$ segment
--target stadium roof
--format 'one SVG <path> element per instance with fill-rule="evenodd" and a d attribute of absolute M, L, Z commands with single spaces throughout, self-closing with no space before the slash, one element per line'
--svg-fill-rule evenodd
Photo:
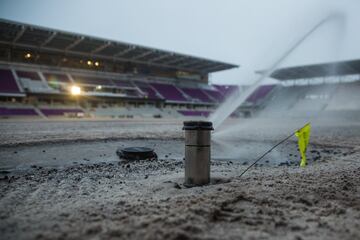
<path fill-rule="evenodd" d="M 131 62 L 181 70 L 186 71 L 202 73 L 209 73 L 239 67 L 236 65 L 192 56 L 143 46 L 95 37 L 52 29 L 43 27 L 16 22 L 3 19 L 0 19 L 0 43 L 9 45 L 23 47 L 36 50 L 37 49 L 51 52 L 64 53 L 72 55 L 126 62 Z"/>
<path fill-rule="evenodd" d="M 340 76 L 356 74 L 360 74 L 360 60 L 349 60 L 347 61 L 343 61 L 327 63 L 319 64 L 308 65 L 293 67 L 289 67 L 276 70 L 272 73 L 270 77 L 281 81 L 282 80 L 308 79 L 312 78 L 321 77 Z M 263 71 L 259 71 L 260 74 Z"/>

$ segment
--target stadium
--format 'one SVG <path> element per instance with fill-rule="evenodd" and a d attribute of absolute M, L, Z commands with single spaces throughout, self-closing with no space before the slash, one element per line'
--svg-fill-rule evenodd
<path fill-rule="evenodd" d="M 221 102 L 228 92 L 233 90 L 236 86 L 226 86 L 208 85 L 208 77 L 209 73 L 233 68 L 238 66 L 186 55 L 124 43 L 49 29 L 1 20 L 1 58 L 2 76 L 1 97 L 4 107 L 1 113 L 2 117 L 17 117 L 22 116 L 43 118 L 62 117 L 115 118 L 149 117 L 168 118 L 175 118 L 191 116 L 206 117 L 217 104 Z"/>
<path fill-rule="evenodd" d="M 241 80 L 238 84 L 211 82 L 212 76 L 220 72 L 241 69 L 241 63 L 234 63 L 125 42 L 1 18 L 0 23 L 0 184 L 0 239 L 283 239 L 358 239 L 360 235 L 360 161 L 360 58 L 347 58 L 287 66 L 282 63 L 299 45 L 334 16 L 330 15 L 315 26 L 269 67 L 254 69 L 252 73 L 259 79 L 253 83 Z"/>

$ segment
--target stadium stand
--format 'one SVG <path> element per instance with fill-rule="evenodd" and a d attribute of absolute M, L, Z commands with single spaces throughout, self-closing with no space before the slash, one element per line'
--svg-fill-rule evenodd
<path fill-rule="evenodd" d="M 34 117 L 39 116 L 33 108 L 20 108 L 4 107 L 0 107 L 0 117 Z"/>
<path fill-rule="evenodd" d="M 201 111 L 185 110 L 178 110 L 179 113 L 186 117 L 207 117 L 212 113 L 209 111 Z"/>
<path fill-rule="evenodd" d="M 246 101 L 255 104 L 257 104 L 268 96 L 269 93 L 274 89 L 275 85 L 261 85 L 263 86 L 259 86 L 250 96 Z"/>
<path fill-rule="evenodd" d="M 214 90 L 208 89 L 204 89 L 203 91 L 216 102 L 219 103 L 223 101 L 224 101 L 225 98 L 224 95 L 215 88 Z"/>
<path fill-rule="evenodd" d="M 134 88 L 134 86 L 131 82 L 127 82 L 119 80 L 113 80 L 113 82 L 115 85 L 116 86 L 122 88 Z"/>
<path fill-rule="evenodd" d="M 34 71 L 21 71 L 17 70 L 16 73 L 19 78 L 23 78 L 30 79 L 34 81 L 41 81 L 41 79 L 38 73 Z"/>
<path fill-rule="evenodd" d="M 238 88 L 233 86 L 212 86 L 208 84 L 209 74 L 237 67 L 236 65 L 148 47 L 73 33 L 0 19 L 1 30 L 0 36 L 0 67 L 0 105 L 5 104 L 3 115 L 8 115 L 11 103 L 15 103 L 24 108 L 33 109 L 36 115 L 43 117 L 64 117 L 85 116 L 119 118 L 146 117 L 161 117 L 170 118 L 206 116 L 223 100 L 229 92 Z"/>
<path fill-rule="evenodd" d="M 360 111 L 360 82 L 353 82 L 351 83 L 346 83 L 338 84 L 335 91 L 334 95 L 329 100 L 325 110 L 330 111 L 350 110 L 351 111 L 353 110 Z"/>
<path fill-rule="evenodd" d="M 42 114 L 46 116 L 47 117 L 56 117 L 70 116 L 79 117 L 84 115 L 84 111 L 82 109 L 66 108 L 39 108 Z"/>
<path fill-rule="evenodd" d="M 360 92 L 360 60 L 351 60 L 347 61 L 319 64 L 286 68 L 276 70 L 271 77 L 283 82 L 283 86 L 275 88 L 273 93 L 269 99 L 267 99 L 266 104 L 263 109 L 258 112 L 258 116 L 263 117 L 279 117 L 302 118 L 311 119 L 315 118 L 330 119 L 336 118 L 360 120 L 360 97 L 358 93 Z"/>
<path fill-rule="evenodd" d="M 155 83 L 151 83 L 151 87 L 152 85 L 162 97 L 163 96 L 166 100 L 170 101 L 181 102 L 188 102 L 188 98 L 187 100 L 182 93 L 173 85 L 169 84 Z"/>
<path fill-rule="evenodd" d="M 153 87 L 148 84 L 144 82 L 135 82 L 135 84 L 142 92 L 143 93 L 142 96 L 147 99 L 163 99 L 160 95 Z"/>
<path fill-rule="evenodd" d="M 264 108 L 259 112 L 259 116 L 264 117 L 286 117 L 301 118 L 318 117 L 322 115 L 326 116 L 337 111 L 351 110 L 360 113 L 360 98 L 356 92 L 360 91 L 360 85 L 353 83 L 341 83 L 337 84 L 327 84 L 303 86 L 280 87 L 275 90 L 275 94 L 268 100 Z M 336 117 L 335 113 L 332 117 Z"/>
<path fill-rule="evenodd" d="M 113 87 L 114 85 L 114 84 L 110 79 L 94 77 L 89 77 L 76 75 L 72 75 L 73 80 L 74 78 L 75 83 L 82 84 L 92 85 L 97 86 L 108 86 Z"/>
<path fill-rule="evenodd" d="M 45 81 L 44 83 L 41 78 L 37 72 L 33 71 L 22 71 L 17 70 L 16 73 L 21 84 L 25 92 L 36 92 L 40 93 L 51 92 L 53 91 L 48 85 Z"/>
<path fill-rule="evenodd" d="M 71 83 L 71 82 L 67 76 L 65 74 L 53 73 L 44 72 L 43 74 L 46 79 L 49 83 L 51 83 L 53 82 L 57 84 L 66 83 L 66 84 Z"/>
<path fill-rule="evenodd" d="M 186 88 L 185 87 L 181 88 L 182 91 L 194 100 L 197 100 L 198 102 L 207 103 L 212 103 L 213 101 L 207 94 L 202 91 L 202 89 L 198 88 Z"/>
<path fill-rule="evenodd" d="M 0 69 L 0 93 L 20 93 L 20 90 L 12 73 L 11 70 L 7 69 Z"/>

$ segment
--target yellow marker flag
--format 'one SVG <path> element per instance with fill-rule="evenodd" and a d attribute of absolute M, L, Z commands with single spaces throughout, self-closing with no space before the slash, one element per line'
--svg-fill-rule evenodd
<path fill-rule="evenodd" d="M 295 134 L 298 138 L 298 143 L 299 149 L 301 156 L 301 161 L 300 165 L 301 167 L 305 167 L 307 165 L 306 152 L 310 137 L 311 126 L 310 123 L 308 123 L 302 128 L 296 131 Z"/>

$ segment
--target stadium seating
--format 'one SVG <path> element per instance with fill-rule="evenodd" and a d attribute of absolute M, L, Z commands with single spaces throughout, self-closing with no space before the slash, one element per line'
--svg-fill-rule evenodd
<path fill-rule="evenodd" d="M 174 86 L 169 84 L 157 83 L 151 83 L 151 87 L 152 86 L 167 100 L 179 102 L 188 102 L 188 101 L 178 89 Z"/>
<path fill-rule="evenodd" d="M 94 109 L 93 114 L 97 117 L 105 117 L 120 118 L 124 118 L 127 116 L 131 115 L 127 108 L 123 107 L 109 107 L 103 108 L 99 107 L 99 108 Z"/>
<path fill-rule="evenodd" d="M 74 108 L 40 108 L 41 113 L 48 117 L 59 116 L 65 116 L 68 114 L 75 114 L 75 115 L 79 113 L 83 114 L 84 113 L 82 109 Z"/>
<path fill-rule="evenodd" d="M 84 84 L 84 91 L 93 91 L 90 89 L 86 90 L 86 86 L 100 86 L 111 87 L 104 92 L 105 96 L 116 91 L 115 89 L 121 89 L 121 93 L 123 93 L 124 97 L 155 100 L 163 100 L 171 102 L 181 102 L 210 104 L 219 103 L 224 100 L 224 96 L 235 90 L 236 86 L 229 85 L 225 86 L 218 85 L 206 88 L 186 86 L 187 87 L 179 87 L 172 84 L 153 82 L 114 80 L 104 77 L 94 77 L 77 74 L 72 74 L 72 79 L 79 84 Z M 44 71 L 42 74 L 47 82 L 43 82 L 38 72 L 29 70 L 16 70 L 19 80 L 25 91 L 32 92 L 41 92 L 48 93 L 62 91 L 66 91 L 67 87 L 66 84 L 70 84 L 72 82 L 65 73 L 52 73 Z M 19 92 L 15 79 L 10 70 L 2 70 L 0 73 L 6 81 L 1 81 L 3 92 Z M 103 93 L 100 91 L 96 93 L 100 96 Z M 110 90 L 114 87 L 114 91 Z"/>
<path fill-rule="evenodd" d="M 135 98 L 141 98 L 142 95 L 140 93 L 136 88 L 132 89 L 128 89 L 124 90 L 126 95 L 126 97 Z"/>
<path fill-rule="evenodd" d="M 3 93 L 20 93 L 20 90 L 12 73 L 11 70 L 4 69 L 0 69 L 0 92 Z"/>
<path fill-rule="evenodd" d="M 217 90 L 215 90 L 203 89 L 202 91 L 204 92 L 217 102 L 219 103 L 223 101 L 224 101 L 225 97 Z"/>
<path fill-rule="evenodd" d="M 64 74 L 50 73 L 46 73 L 47 72 L 43 73 L 43 74 L 45 78 L 48 82 L 61 83 L 70 83 L 70 81 L 68 77 Z"/>
<path fill-rule="evenodd" d="M 153 87 L 146 83 L 142 82 L 135 82 L 135 85 L 145 94 L 144 97 L 148 99 L 162 99 L 161 95 L 160 97 L 159 95 Z"/>
<path fill-rule="evenodd" d="M 143 106 L 141 107 L 116 107 L 96 108 L 93 112 L 95 116 L 100 117 L 122 118 L 127 118 L 140 117 L 151 118 L 157 115 L 157 116 L 161 116 L 162 114 L 161 110 L 155 107 L 151 106 Z"/>
<path fill-rule="evenodd" d="M 115 85 L 115 86 L 123 88 L 134 88 L 134 87 L 130 81 L 128 82 L 117 80 L 113 80 L 113 82 Z"/>
<path fill-rule="evenodd" d="M 93 85 L 98 86 L 98 85 L 105 86 L 114 86 L 113 82 L 109 79 L 104 78 L 92 77 L 87 77 L 75 75 L 72 75 L 73 78 L 76 83 L 85 84 Z"/>
<path fill-rule="evenodd" d="M 39 116 L 33 108 L 20 108 L 4 107 L 0 107 L 0 116 L 2 117 L 19 116 L 19 117 L 24 116 Z"/>
<path fill-rule="evenodd" d="M 182 91 L 193 99 L 198 101 L 199 102 L 207 103 L 211 103 L 214 101 L 212 100 L 211 100 L 209 96 L 200 89 L 198 88 L 186 88 L 184 87 L 180 89 L 182 90 Z"/>
<path fill-rule="evenodd" d="M 184 116 L 189 117 L 207 117 L 209 116 L 211 112 L 209 111 L 202 111 L 186 110 L 178 110 L 178 112 Z"/>
<path fill-rule="evenodd" d="M 251 103 L 256 104 L 263 99 L 274 89 L 275 85 L 263 85 L 261 86 L 260 86 L 248 97 L 246 101 Z"/>
<path fill-rule="evenodd" d="M 61 85 L 71 83 L 70 79 L 64 74 L 47 73 L 43 73 L 43 75 L 45 78 L 50 88 L 60 91 L 64 91 L 66 89 Z"/>
<path fill-rule="evenodd" d="M 22 86 L 25 92 L 45 92 L 47 93 L 55 91 L 47 85 L 47 84 L 42 81 L 38 73 L 34 71 L 16 71 L 17 75 Z"/>
<path fill-rule="evenodd" d="M 331 116 L 331 118 L 344 116 L 348 114 L 355 115 L 351 112 L 360 112 L 360 97 L 358 93 L 360 89 L 360 83 L 342 83 L 340 84 L 330 84 L 312 85 L 300 86 L 278 87 L 275 91 L 271 98 L 266 101 L 264 108 L 257 114 L 261 117 L 281 117 L 304 118 L 327 116 Z"/>
<path fill-rule="evenodd" d="M 19 78 L 23 78 L 30 79 L 34 81 L 41 81 L 41 79 L 38 73 L 34 71 L 16 71 L 16 73 Z"/>
<path fill-rule="evenodd" d="M 334 95 L 330 98 L 326 107 L 327 112 L 328 111 L 338 111 L 343 110 L 360 111 L 360 82 L 356 82 L 352 83 L 348 83 L 338 84 L 336 87 Z"/>

